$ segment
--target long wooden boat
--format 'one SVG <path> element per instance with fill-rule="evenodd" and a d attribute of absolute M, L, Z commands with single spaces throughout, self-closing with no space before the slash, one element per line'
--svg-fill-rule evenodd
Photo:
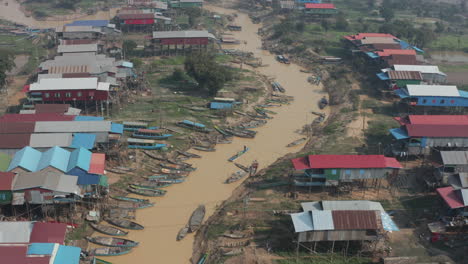
<path fill-rule="evenodd" d="M 256 134 L 254 134 L 257 132 L 253 131 L 254 133 L 251 133 L 250 130 L 243 129 L 243 130 L 236 129 L 226 128 L 226 132 L 227 131 L 235 136 L 243 138 L 254 138 Z"/>
<path fill-rule="evenodd" d="M 189 171 L 173 170 L 174 169 L 161 168 L 160 171 L 161 172 L 165 174 L 170 174 L 177 175 L 188 176 L 190 172 Z"/>
<path fill-rule="evenodd" d="M 197 169 L 189 166 L 188 166 L 176 164 L 164 163 L 160 163 L 159 165 L 163 168 L 175 170 L 186 171 L 194 171 Z"/>
<path fill-rule="evenodd" d="M 259 113 L 268 114 L 278 114 L 275 112 L 264 108 L 256 107 L 253 109 L 257 110 L 258 108 Z"/>
<path fill-rule="evenodd" d="M 88 251 L 88 255 L 93 256 L 117 256 L 126 254 L 130 253 L 131 249 L 127 248 L 115 247 L 106 247 L 102 248 L 97 248 L 91 249 Z"/>
<path fill-rule="evenodd" d="M 163 190 L 155 189 L 136 189 L 131 187 L 127 189 L 127 190 L 132 193 L 144 196 L 157 197 L 163 196 L 165 195 L 167 191 Z"/>
<path fill-rule="evenodd" d="M 235 110 L 234 109 L 233 113 L 243 116 L 246 116 L 248 114 Z"/>
<path fill-rule="evenodd" d="M 208 253 L 204 253 L 206 254 L 203 254 L 197 263 L 198 264 L 205 264 L 208 258 L 209 254 Z"/>
<path fill-rule="evenodd" d="M 302 144 L 307 141 L 307 138 L 303 137 L 305 138 L 301 138 L 290 143 L 285 147 L 292 147 Z"/>
<path fill-rule="evenodd" d="M 95 258 L 94 263 L 95 264 L 112 264 L 111 262 L 105 261 L 101 259 Z"/>
<path fill-rule="evenodd" d="M 242 171 L 238 171 L 234 173 L 227 179 L 225 183 L 230 184 L 228 183 L 232 183 L 237 181 L 244 177 L 247 173 L 246 171 L 240 170 Z"/>
<path fill-rule="evenodd" d="M 260 127 L 266 124 L 267 122 L 267 121 L 262 119 L 260 120 L 252 120 L 248 122 L 240 124 L 239 127 L 243 129 L 254 128 Z"/>
<path fill-rule="evenodd" d="M 144 176 L 144 178 L 150 181 L 164 180 L 167 179 L 185 179 L 185 176 L 180 175 L 164 174 L 158 174 L 160 175 L 156 175 Z"/>
<path fill-rule="evenodd" d="M 149 203 L 149 199 L 143 199 L 130 197 L 122 196 L 110 196 L 111 198 L 116 200 L 132 202 L 139 203 Z"/>
<path fill-rule="evenodd" d="M 132 137 L 136 138 L 149 139 L 155 139 L 159 140 L 168 139 L 168 138 L 174 136 L 171 134 L 165 134 L 163 130 L 149 129 L 139 129 L 132 134 Z"/>
<path fill-rule="evenodd" d="M 184 162 L 181 160 L 177 158 L 178 159 L 169 159 L 168 157 L 167 162 L 169 163 L 180 166 L 188 167 L 192 167 L 192 164 Z"/>
<path fill-rule="evenodd" d="M 143 226 L 137 223 L 126 219 L 114 218 L 113 218 L 106 219 L 107 222 L 113 225 L 123 228 L 134 230 L 143 230 L 144 228 Z"/>
<path fill-rule="evenodd" d="M 161 183 L 176 184 L 177 184 L 181 183 L 185 181 L 185 177 L 180 177 L 182 178 L 154 178 L 148 179 L 149 181 Z"/>
<path fill-rule="evenodd" d="M 242 233 L 232 232 L 226 232 L 222 235 L 228 238 L 237 239 L 241 239 L 246 237 L 246 235 Z"/>
<path fill-rule="evenodd" d="M 128 234 L 128 232 L 112 226 L 98 224 L 90 223 L 88 224 L 95 230 L 99 232 L 107 235 L 116 236 L 124 236 Z"/>
<path fill-rule="evenodd" d="M 181 151 L 177 150 L 177 152 L 181 155 L 192 158 L 201 158 L 201 156 L 193 153 Z"/>
<path fill-rule="evenodd" d="M 189 220 L 188 224 L 189 228 L 189 232 L 193 233 L 194 232 L 195 232 L 200 228 L 205 215 L 205 207 L 204 205 L 200 205 L 192 214 Z"/>
<path fill-rule="evenodd" d="M 232 162 L 247 152 L 249 149 L 250 148 L 246 147 L 244 149 L 238 152 L 234 155 L 227 160 L 231 162 Z"/>
<path fill-rule="evenodd" d="M 87 240 L 92 243 L 99 245 L 110 247 L 134 247 L 138 246 L 139 242 L 131 241 L 133 240 L 119 238 L 111 237 L 107 237 L 101 236 L 91 237 L 87 236 L 86 239 Z"/>
<path fill-rule="evenodd" d="M 149 181 L 147 182 L 135 184 L 132 184 L 128 185 L 132 188 L 137 189 L 158 189 L 167 187 L 173 184 L 158 182 L 160 181 Z"/>
<path fill-rule="evenodd" d="M 238 163 L 234 163 L 234 165 L 246 172 L 249 172 L 250 170 L 250 168 Z"/>
<path fill-rule="evenodd" d="M 214 129 L 224 136 L 230 136 L 232 135 L 219 127 L 215 125 L 214 128 Z"/>
<path fill-rule="evenodd" d="M 193 146 L 192 148 L 200 151 L 211 152 L 217 151 L 215 150 L 217 149 L 203 146 Z"/>
<path fill-rule="evenodd" d="M 212 129 L 208 129 L 205 125 L 198 123 L 193 122 L 188 120 L 182 120 L 184 121 L 177 122 L 176 125 L 181 127 L 205 133 L 209 133 L 213 131 Z"/>
<path fill-rule="evenodd" d="M 142 209 L 152 207 L 154 206 L 154 203 L 146 202 L 126 202 L 122 204 L 122 203 L 116 205 L 115 208 L 128 209 Z"/>
<path fill-rule="evenodd" d="M 189 231 L 189 227 L 190 226 L 186 225 L 184 227 L 180 229 L 177 235 L 176 240 L 178 241 L 182 240 L 186 236 Z"/>
<path fill-rule="evenodd" d="M 151 158 L 155 159 L 156 160 L 165 161 L 167 160 L 166 157 L 160 155 L 156 155 L 156 154 L 149 152 L 151 151 L 143 150 L 143 153 Z"/>
<path fill-rule="evenodd" d="M 231 144 L 232 142 L 232 140 L 222 139 L 216 138 L 216 139 L 215 143 L 218 144 Z"/>

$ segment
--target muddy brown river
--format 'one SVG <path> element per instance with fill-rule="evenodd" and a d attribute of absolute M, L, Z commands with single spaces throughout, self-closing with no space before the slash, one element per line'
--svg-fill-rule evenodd
<path fill-rule="evenodd" d="M 226 160 L 245 146 L 251 148 L 248 152 L 235 161 L 248 166 L 254 159 L 258 160 L 261 169 L 271 164 L 279 158 L 290 152 L 298 151 L 300 147 L 290 148 L 284 147 L 289 143 L 301 137 L 296 131 L 300 130 L 306 123 L 310 123 L 315 117 L 309 112 L 317 110 L 317 102 L 324 94 L 319 86 L 314 86 L 307 82 L 308 74 L 300 72 L 300 67 L 294 64 L 288 65 L 282 64 L 276 61 L 274 55 L 261 49 L 261 38 L 256 34 L 260 25 L 253 24 L 246 14 L 233 10 L 209 6 L 209 10 L 225 14 L 238 13 L 237 24 L 242 26 L 242 32 L 233 32 L 234 37 L 247 43 L 228 47 L 246 51 L 253 52 L 255 57 L 261 58 L 263 63 L 269 66 L 255 69 L 260 73 L 274 77 L 286 90 L 286 94 L 294 96 L 295 100 L 292 104 L 273 109 L 279 113 L 263 127 L 257 129 L 258 133 L 255 139 L 245 139 L 235 138 L 232 144 L 216 146 L 216 152 L 199 152 L 203 157 L 199 159 L 193 159 L 189 161 L 197 168 L 184 183 L 169 187 L 165 197 L 150 199 L 157 204 L 152 208 L 144 209 L 137 212 L 137 221 L 145 226 L 145 231 L 131 231 L 127 238 L 141 242 L 129 255 L 102 258 L 116 264 L 188 263 L 192 254 L 192 250 L 194 235 L 190 233 L 183 241 L 176 241 L 176 236 L 180 228 L 185 225 L 193 210 L 200 204 L 206 205 L 207 212 L 206 218 L 212 215 L 216 207 L 229 197 L 233 190 L 241 183 L 224 184 L 225 179 L 232 173 L 239 169 Z M 2 6 L 0 16 L 4 15 L 5 11 Z"/>

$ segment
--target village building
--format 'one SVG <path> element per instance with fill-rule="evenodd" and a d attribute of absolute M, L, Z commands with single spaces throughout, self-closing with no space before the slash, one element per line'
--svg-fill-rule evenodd
<path fill-rule="evenodd" d="M 155 54 L 167 54 L 165 55 L 184 53 L 188 51 L 205 50 L 215 47 L 216 37 L 207 31 L 198 31 L 190 30 L 188 31 L 157 31 L 153 32 L 152 41 L 150 48 Z"/>
<path fill-rule="evenodd" d="M 343 183 L 361 180 L 372 180 L 385 179 L 389 177 L 396 178 L 399 170 L 403 166 L 394 158 L 386 157 L 382 155 L 309 155 L 309 156 L 293 159 L 292 161 L 294 169 L 300 172 L 293 175 L 295 186 L 309 187 L 322 186 L 336 186 Z"/>
<path fill-rule="evenodd" d="M 456 189 L 451 186 L 443 187 L 436 190 L 438 194 L 442 199 L 448 208 L 452 211 L 452 215 L 465 215 L 468 211 L 468 189 L 467 187 L 459 189 Z"/>
<path fill-rule="evenodd" d="M 421 72 L 417 71 L 401 71 L 389 70 L 389 71 L 378 73 L 377 76 L 380 80 L 384 81 L 387 83 L 388 87 L 394 90 L 406 87 L 408 85 L 420 85 L 423 79 Z"/>
<path fill-rule="evenodd" d="M 455 86 L 445 85 L 406 85 L 406 88 L 394 90 L 395 94 L 401 98 L 403 102 L 411 106 L 420 106 L 443 107 L 468 107 L 468 92 L 460 90 Z"/>
<path fill-rule="evenodd" d="M 447 79 L 447 75 L 439 70 L 438 66 L 428 65 L 404 65 L 398 64 L 393 66 L 391 69 L 383 69 L 382 72 L 385 72 L 389 70 L 402 71 L 417 71 L 421 73 L 423 78 L 423 82 L 430 84 L 441 84 L 445 83 Z"/>
<path fill-rule="evenodd" d="M 79 20 L 63 26 L 56 29 L 56 33 L 57 39 L 95 39 L 93 40 L 104 39 L 111 40 L 119 36 L 122 33 L 116 29 L 114 24 L 110 24 L 108 20 Z"/>
<path fill-rule="evenodd" d="M 328 3 L 305 3 L 304 6 L 305 13 L 309 15 L 315 15 L 326 16 L 333 15 L 338 13 L 338 11 L 334 4 Z"/>
<path fill-rule="evenodd" d="M 103 51 L 99 51 L 98 46 L 97 44 L 76 44 L 74 45 L 59 45 L 57 49 L 57 52 L 59 55 L 63 55 L 67 53 L 79 56 L 84 54 L 91 55 L 95 55 Z"/>
<path fill-rule="evenodd" d="M 134 9 L 138 9 L 151 12 L 162 12 L 167 10 L 168 9 L 168 5 L 167 1 L 149 0 L 128 0 L 127 3 L 127 7 L 122 8 L 121 10 Z"/>
<path fill-rule="evenodd" d="M 70 104 L 37 104 L 35 105 L 31 105 L 25 108 L 24 105 L 22 110 L 20 110 L 19 114 L 52 114 L 69 115 L 76 116 L 80 114 L 81 110 L 77 108 L 73 108 Z M 2 118 L 8 115 L 5 115 L 0 118 Z"/>
<path fill-rule="evenodd" d="M 204 0 L 171 0 L 173 1 L 169 1 L 169 6 L 172 8 L 187 8 L 202 7 L 203 5 Z"/>

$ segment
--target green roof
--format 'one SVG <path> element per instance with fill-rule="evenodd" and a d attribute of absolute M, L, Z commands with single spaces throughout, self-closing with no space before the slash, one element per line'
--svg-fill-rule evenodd
<path fill-rule="evenodd" d="M 108 177 L 103 175 L 102 176 L 101 174 L 100 179 L 99 185 L 106 187 L 109 187 L 108 181 Z"/>
<path fill-rule="evenodd" d="M 0 153 L 0 171 L 2 172 L 6 172 L 8 169 L 10 163 L 12 159 L 10 156 L 4 153 Z"/>

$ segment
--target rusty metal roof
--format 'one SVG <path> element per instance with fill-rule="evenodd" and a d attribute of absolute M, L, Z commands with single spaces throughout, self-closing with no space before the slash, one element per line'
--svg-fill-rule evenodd
<path fill-rule="evenodd" d="M 418 71 L 389 71 L 387 72 L 391 80 L 422 80 L 422 76 L 420 72 Z"/>
<path fill-rule="evenodd" d="M 0 122 L 0 134 L 15 134 L 13 133 L 20 134 L 30 134 L 34 132 L 35 124 L 34 122 Z"/>
<path fill-rule="evenodd" d="M 66 113 L 70 107 L 70 104 L 36 104 L 35 106 L 36 114 L 45 113 Z"/>
<path fill-rule="evenodd" d="M 332 211 L 333 221 L 335 230 L 375 230 L 379 228 L 377 217 L 381 213 L 378 211 Z"/>
<path fill-rule="evenodd" d="M 30 134 L 2 134 L 0 137 L 0 149 L 20 149 L 24 147 L 29 145 L 30 141 Z"/>
<path fill-rule="evenodd" d="M 64 66 L 52 66 L 48 69 L 48 73 L 50 74 L 65 73 L 86 73 L 90 71 L 89 66 L 87 65 L 68 65 Z"/>

